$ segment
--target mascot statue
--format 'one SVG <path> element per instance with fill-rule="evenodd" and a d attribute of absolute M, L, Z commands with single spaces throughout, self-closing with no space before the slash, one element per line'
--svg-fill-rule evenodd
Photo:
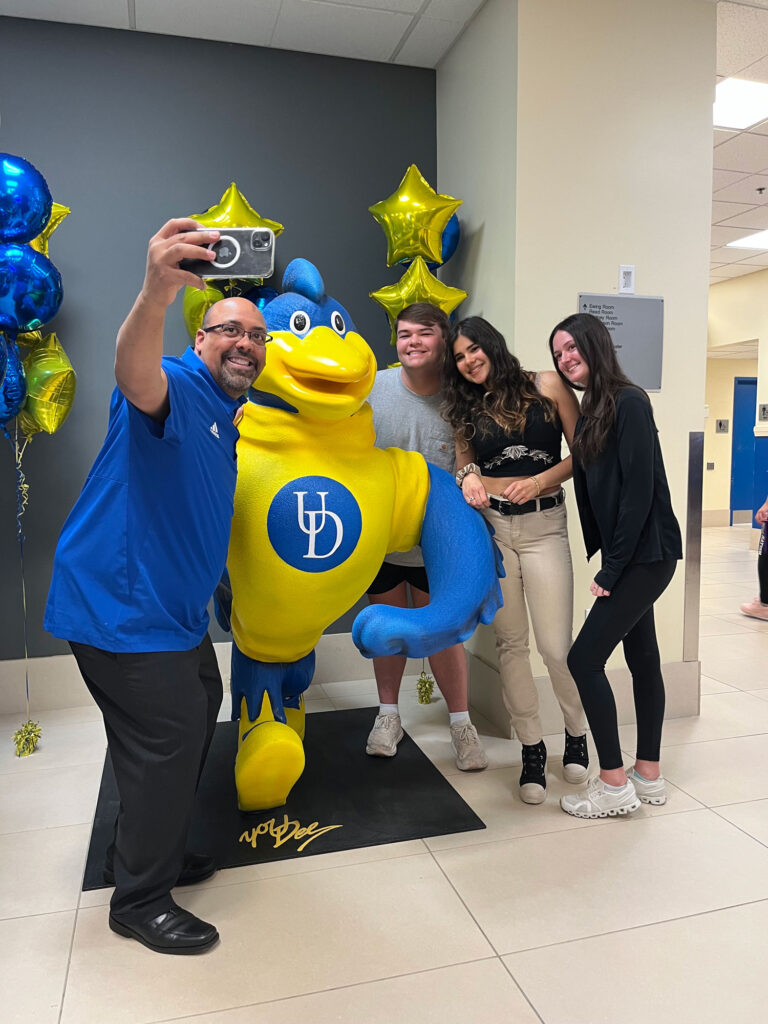
<path fill-rule="evenodd" d="M 232 717 L 241 719 L 235 774 L 240 809 L 254 811 L 282 805 L 304 768 L 304 692 L 314 672 L 314 649 L 324 629 L 362 597 L 387 554 L 421 544 L 430 583 L 430 604 L 418 610 L 372 605 L 358 615 L 353 626 L 353 641 L 366 657 L 393 654 L 422 658 L 470 637 L 479 622 L 490 623 L 501 601 L 494 547 L 483 519 L 467 506 L 450 475 L 426 462 L 419 453 L 376 448 L 371 409 L 366 401 L 376 374 L 376 358 L 341 304 L 326 295 L 322 276 L 310 262 L 296 258 L 285 271 L 282 293 L 265 306 L 264 315 L 273 340 L 267 346 L 266 364 L 239 423 L 238 478 L 228 564 L 232 598 L 231 609 L 217 602 L 218 621 L 232 629 Z"/>

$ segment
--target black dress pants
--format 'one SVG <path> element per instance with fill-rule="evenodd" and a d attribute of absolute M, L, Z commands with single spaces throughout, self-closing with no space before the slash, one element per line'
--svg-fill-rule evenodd
<path fill-rule="evenodd" d="M 222 683 L 211 639 L 207 634 L 199 646 L 190 650 L 127 654 L 110 652 L 77 643 L 70 644 L 87 687 L 102 712 L 120 800 L 113 852 L 115 888 L 111 903 L 112 915 L 128 924 L 151 919 L 175 906 L 170 893 L 180 874 L 196 788 L 214 731 L 222 696 Z"/>
<path fill-rule="evenodd" d="M 597 750 L 601 769 L 608 770 L 622 767 L 623 761 L 619 740 L 615 701 L 605 670 L 605 665 L 611 653 L 622 641 L 627 665 L 632 677 L 637 726 L 637 759 L 658 761 L 665 704 L 665 694 L 655 627 L 653 604 L 664 591 L 673 577 L 677 561 L 630 564 L 625 568 L 609 596 L 597 598 L 568 655 L 568 667 L 576 683 Z"/>

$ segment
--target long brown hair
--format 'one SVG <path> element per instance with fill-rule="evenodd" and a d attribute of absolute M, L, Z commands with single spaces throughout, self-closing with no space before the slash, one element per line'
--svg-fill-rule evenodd
<path fill-rule="evenodd" d="M 519 361 L 508 349 L 503 335 L 484 318 L 473 316 L 460 321 L 452 328 L 443 369 L 443 401 L 442 414 L 452 427 L 459 443 L 466 447 L 477 433 L 481 436 L 491 431 L 493 422 L 508 432 L 522 432 L 530 404 L 538 404 L 543 408 L 545 417 L 551 423 L 557 419 L 557 410 L 553 402 L 538 391 L 530 374 L 522 368 Z M 488 358 L 491 366 L 488 378 L 482 385 L 467 380 L 459 372 L 453 352 L 453 346 L 459 336 L 466 337 L 480 348 Z"/>
<path fill-rule="evenodd" d="M 590 314 L 578 313 L 567 317 L 554 327 L 549 338 L 549 345 L 556 370 L 568 387 L 585 392 L 581 404 L 581 414 L 584 419 L 582 426 L 570 447 L 572 455 L 583 465 L 597 458 L 605 448 L 616 418 L 616 398 L 620 391 L 628 387 L 635 388 L 648 398 L 647 394 L 627 377 L 621 369 L 610 332 L 600 319 Z M 581 357 L 589 369 L 589 378 L 585 387 L 570 382 L 561 371 L 554 357 L 553 340 L 558 331 L 564 331 L 571 335 Z"/>

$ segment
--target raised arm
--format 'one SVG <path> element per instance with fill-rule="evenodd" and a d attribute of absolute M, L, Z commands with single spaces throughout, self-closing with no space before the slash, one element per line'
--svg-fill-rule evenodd
<path fill-rule="evenodd" d="M 155 419 L 162 420 L 168 415 L 168 386 L 161 362 L 163 347 L 163 330 L 166 311 L 182 287 L 189 286 L 205 289 L 204 281 L 196 275 L 178 266 L 181 259 L 214 259 L 214 253 L 202 247 L 219 238 L 219 232 L 203 229 L 192 219 L 180 218 L 168 221 L 150 241 L 144 283 L 132 309 L 118 332 L 115 362 L 115 376 L 118 387 L 133 405 Z"/>

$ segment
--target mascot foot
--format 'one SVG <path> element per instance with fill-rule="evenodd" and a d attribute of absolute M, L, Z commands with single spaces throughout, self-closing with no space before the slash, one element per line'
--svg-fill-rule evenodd
<path fill-rule="evenodd" d="M 266 697 L 257 723 L 249 722 L 243 701 L 238 752 L 235 763 L 235 778 L 239 808 L 243 811 L 259 811 L 281 806 L 285 803 L 292 788 L 304 770 L 305 758 L 302 741 L 293 727 L 273 721 Z M 300 711 L 303 719 L 303 706 Z"/>

